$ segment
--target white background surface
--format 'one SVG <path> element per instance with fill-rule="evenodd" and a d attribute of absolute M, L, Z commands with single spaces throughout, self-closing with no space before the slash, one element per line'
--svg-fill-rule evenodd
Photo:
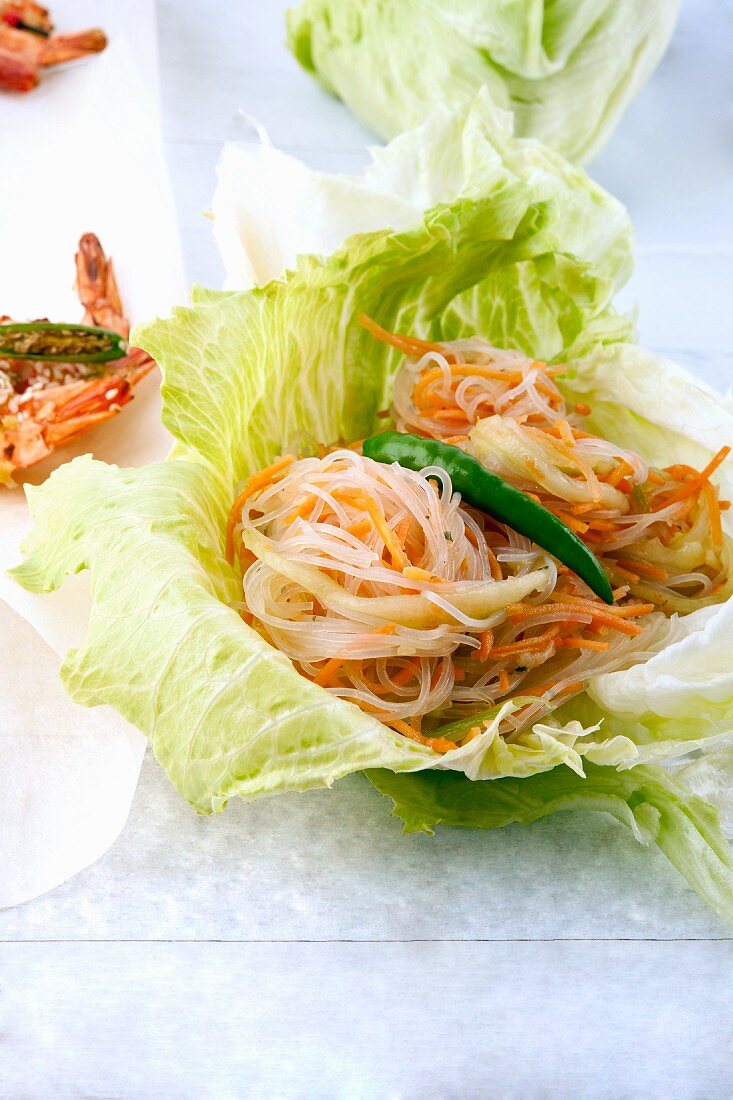
<path fill-rule="evenodd" d="M 643 850 L 609 821 L 578 814 L 490 834 L 444 831 L 435 838 L 404 838 L 377 794 L 356 776 L 329 791 L 231 807 L 218 819 L 199 819 L 180 800 L 148 757 L 128 825 L 112 851 L 94 866 L 44 898 L 0 914 L 0 1096 L 139 1096 L 724 1098 L 733 1084 L 733 938 L 657 853 Z M 729 0 L 685 0 L 670 53 L 592 169 L 632 210 L 640 251 L 637 273 L 622 301 L 639 306 L 642 342 L 670 353 L 722 388 L 731 383 L 733 256 L 733 6 Z M 236 131 L 237 105 L 264 122 L 274 141 L 320 168 L 352 172 L 365 162 L 366 131 L 300 71 L 282 47 L 284 0 L 159 0 L 165 133 L 190 279 L 217 286 L 222 276 L 203 211 L 210 201 L 218 147 Z"/>

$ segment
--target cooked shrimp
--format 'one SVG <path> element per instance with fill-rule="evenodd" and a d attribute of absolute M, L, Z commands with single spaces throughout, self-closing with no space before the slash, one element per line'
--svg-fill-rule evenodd
<path fill-rule="evenodd" d="M 132 348 L 121 358 L 105 363 L 64 363 L 25 359 L 0 359 L 0 483 L 10 483 L 13 470 L 27 469 L 47 457 L 55 450 L 113 416 L 132 399 L 134 387 L 154 367 L 154 361 L 142 350 Z M 97 238 L 92 234 L 85 234 L 81 239 L 76 257 L 77 276 L 76 289 L 84 309 L 84 323 L 104 327 L 127 339 L 130 324 L 123 312 L 112 263 L 105 255 Z M 0 338 L 3 324 L 10 318 L 0 318 Z"/>
<path fill-rule="evenodd" d="M 95 29 L 64 35 L 53 35 L 53 25 L 48 10 L 33 2 L 4 2 L 0 0 L 0 89 L 22 92 L 30 91 L 38 85 L 40 69 L 105 50 L 107 40 L 103 31 Z"/>

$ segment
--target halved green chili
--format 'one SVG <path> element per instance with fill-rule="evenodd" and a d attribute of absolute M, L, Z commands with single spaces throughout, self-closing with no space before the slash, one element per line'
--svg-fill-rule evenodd
<path fill-rule="evenodd" d="M 0 359 L 24 359 L 38 361 L 73 363 L 103 363 L 124 357 L 128 350 L 128 343 L 123 337 L 113 331 L 102 328 L 77 324 L 41 322 L 0 324 Z"/>
<path fill-rule="evenodd" d="M 390 431 L 370 437 L 364 441 L 363 452 L 366 457 L 385 463 L 394 462 L 418 472 L 430 466 L 439 466 L 447 472 L 455 489 L 467 503 L 488 514 L 533 541 L 575 572 L 602 599 L 611 605 L 614 601 L 611 586 L 598 560 L 585 544 L 554 514 L 486 468 L 473 457 L 455 446 L 405 433 Z"/>

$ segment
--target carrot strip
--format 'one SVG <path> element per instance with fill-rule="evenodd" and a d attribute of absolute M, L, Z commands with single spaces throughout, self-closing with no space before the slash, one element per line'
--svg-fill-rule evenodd
<path fill-rule="evenodd" d="M 652 603 L 635 603 L 612 609 L 611 617 L 615 617 L 623 619 L 634 618 L 648 614 L 655 610 L 655 605 Z"/>
<path fill-rule="evenodd" d="M 566 512 L 559 509 L 556 513 L 559 518 L 573 531 L 577 534 L 584 534 L 589 530 L 589 525 Z"/>
<path fill-rule="evenodd" d="M 297 518 L 303 518 L 312 510 L 313 506 L 318 499 L 315 495 L 310 494 L 286 517 L 286 522 L 289 524 L 293 523 Z"/>
<path fill-rule="evenodd" d="M 501 669 L 499 673 L 499 689 L 501 694 L 505 694 L 509 691 L 510 685 L 510 680 L 509 675 L 506 669 Z"/>
<path fill-rule="evenodd" d="M 399 523 L 396 529 L 396 536 L 404 550 L 406 541 L 412 521 L 412 516 L 407 516 Z"/>
<path fill-rule="evenodd" d="M 392 559 L 394 566 L 401 570 L 405 567 L 409 567 L 410 563 L 395 534 L 388 526 L 381 508 L 375 499 L 368 494 L 359 490 L 344 489 L 334 491 L 334 497 L 339 500 L 362 508 L 367 512 L 379 533 Z"/>
<path fill-rule="evenodd" d="M 731 447 L 727 445 L 722 447 L 704 469 L 700 472 L 699 476 L 701 480 L 708 480 L 713 472 L 722 464 L 731 452 Z"/>
<path fill-rule="evenodd" d="M 566 603 L 556 602 L 530 607 L 523 605 L 510 605 L 508 609 L 508 616 L 512 622 L 517 622 L 536 614 L 545 614 L 556 611 L 560 613 L 564 612 L 569 614 L 581 612 L 590 615 L 594 620 L 602 623 L 622 633 L 633 635 L 640 633 L 641 629 L 638 625 L 608 612 L 593 604 L 584 605 L 581 601 L 571 602 L 574 597 L 565 597 Z M 648 606 L 653 610 L 653 605 Z"/>
<path fill-rule="evenodd" d="M 429 351 L 442 353 L 449 363 L 455 362 L 455 355 L 443 346 L 439 344 L 427 341 L 414 337 L 390 332 L 363 313 L 359 316 L 359 323 L 377 339 L 412 357 L 419 356 Z"/>
<path fill-rule="evenodd" d="M 345 529 L 357 538 L 362 538 L 372 530 L 372 525 L 369 519 L 363 518 Z"/>
<path fill-rule="evenodd" d="M 668 580 L 669 575 L 663 568 L 629 559 L 622 559 L 620 558 L 615 560 L 618 565 L 637 574 L 662 581 Z"/>
<path fill-rule="evenodd" d="M 360 708 L 372 714 L 385 724 L 412 740 L 418 743 L 430 748 L 439 753 L 444 753 L 456 748 L 457 744 L 441 737 L 432 738 L 424 736 L 406 722 L 399 719 L 393 719 L 383 716 L 383 712 L 373 705 L 360 700 L 353 700 Z"/>
<path fill-rule="evenodd" d="M 530 638 L 526 638 L 500 646 L 491 647 L 490 657 L 500 657 L 525 653 L 541 652 L 560 633 L 561 625 L 556 625 L 551 627 L 541 635 Z"/>
<path fill-rule="evenodd" d="M 662 501 L 657 503 L 656 511 L 673 503 L 684 500 L 690 496 L 697 497 L 709 478 L 728 456 L 731 452 L 731 446 L 723 446 L 704 469 L 681 488 Z"/>
<path fill-rule="evenodd" d="M 480 661 L 484 662 L 488 659 L 493 646 L 494 636 L 493 630 L 489 629 L 479 635 L 480 641 L 480 646 L 478 656 Z"/>
<path fill-rule="evenodd" d="M 226 558 L 231 566 L 234 561 L 234 529 L 241 520 L 241 511 L 244 504 L 254 493 L 265 487 L 274 480 L 277 475 L 294 461 L 294 455 L 286 455 L 249 478 L 244 489 L 236 498 L 229 513 L 226 530 Z"/>
<path fill-rule="evenodd" d="M 503 578 L 500 564 L 490 547 L 486 547 L 492 578 L 495 580 L 502 580 Z"/>
<path fill-rule="evenodd" d="M 633 473 L 633 469 L 629 463 L 622 459 L 620 464 L 615 468 L 605 480 L 607 484 L 613 487 L 617 487 L 622 480 Z"/>
<path fill-rule="evenodd" d="M 404 686 L 418 674 L 421 662 L 419 657 L 410 658 L 410 662 L 396 673 L 391 676 L 391 680 L 396 684 L 400 686 Z"/>
<path fill-rule="evenodd" d="M 328 660 L 319 670 L 314 679 L 315 683 L 322 687 L 326 686 L 334 680 L 336 672 L 343 666 L 345 658 L 335 657 Z"/>

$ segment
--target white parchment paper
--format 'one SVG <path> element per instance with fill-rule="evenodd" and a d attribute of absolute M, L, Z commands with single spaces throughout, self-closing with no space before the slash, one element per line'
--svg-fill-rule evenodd
<path fill-rule="evenodd" d="M 82 232 L 94 231 L 114 260 L 124 304 L 132 321 L 166 313 L 186 296 L 173 202 L 160 137 L 156 35 L 153 0 L 57 0 L 52 9 L 59 32 L 102 25 L 111 40 L 104 54 L 45 73 L 40 87 L 28 96 L 0 95 L 0 311 L 20 320 L 44 316 L 57 320 L 80 320 L 82 311 L 74 292 L 74 252 Z M 39 598 L 24 592 L 4 574 L 19 559 L 19 546 L 29 526 L 24 493 L 0 490 L 0 907 L 17 904 L 48 890 L 99 857 L 116 838 L 127 817 L 145 747 L 144 737 L 110 709 L 83 710 L 66 699 L 58 679 L 58 657 L 82 639 L 90 605 L 85 578 L 72 578 L 54 596 Z M 143 383 L 135 400 L 117 417 L 34 469 L 27 481 L 39 483 L 61 462 L 83 453 L 126 465 L 139 465 L 165 457 L 170 441 L 159 420 L 158 378 L 153 376 Z"/>

